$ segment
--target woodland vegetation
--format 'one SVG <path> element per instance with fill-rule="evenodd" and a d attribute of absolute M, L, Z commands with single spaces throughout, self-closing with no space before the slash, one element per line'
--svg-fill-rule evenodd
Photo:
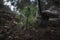
<path fill-rule="evenodd" d="M 0 40 L 60 40 L 60 0 L 0 0 Z M 15 7 L 12 9 L 14 10 L 10 9 L 13 8 L 11 6 Z M 10 3 L 8 6 L 9 1 Z"/>

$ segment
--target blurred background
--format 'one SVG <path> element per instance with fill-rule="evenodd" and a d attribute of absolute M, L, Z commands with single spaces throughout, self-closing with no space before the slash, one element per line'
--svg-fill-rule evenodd
<path fill-rule="evenodd" d="M 60 1 L 58 0 L 0 0 L 0 40 L 60 40 Z"/>

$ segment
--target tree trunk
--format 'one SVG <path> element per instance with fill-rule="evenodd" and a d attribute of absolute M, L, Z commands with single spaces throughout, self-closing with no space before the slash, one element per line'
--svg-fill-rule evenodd
<path fill-rule="evenodd" d="M 39 17 L 37 19 L 37 23 L 38 21 L 37 25 L 42 28 L 46 28 L 48 25 L 49 16 L 45 13 L 42 13 L 42 10 L 40 0 L 38 0 L 38 6 L 39 10 L 38 13 Z"/>

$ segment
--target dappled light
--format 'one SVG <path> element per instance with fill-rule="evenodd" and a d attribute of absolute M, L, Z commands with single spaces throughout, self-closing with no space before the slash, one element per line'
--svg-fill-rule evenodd
<path fill-rule="evenodd" d="M 60 1 L 58 0 L 0 0 L 0 40 L 60 40 Z"/>

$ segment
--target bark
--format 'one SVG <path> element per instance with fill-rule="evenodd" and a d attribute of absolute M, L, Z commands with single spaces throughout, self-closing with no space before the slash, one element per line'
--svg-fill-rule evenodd
<path fill-rule="evenodd" d="M 42 17 L 38 17 L 37 23 L 38 22 L 37 24 L 39 27 L 46 28 L 48 25 L 49 16 L 45 13 L 42 13 L 41 5 L 40 0 L 38 0 L 38 9 L 39 7 L 38 15 Z"/>

